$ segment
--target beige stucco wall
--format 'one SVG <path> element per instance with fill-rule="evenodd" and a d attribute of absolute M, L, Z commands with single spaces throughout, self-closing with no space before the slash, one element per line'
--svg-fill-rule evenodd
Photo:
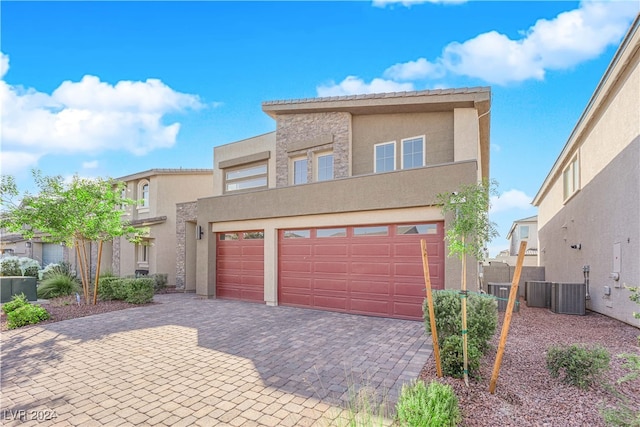
<path fill-rule="evenodd" d="M 166 217 L 166 220 L 149 225 L 149 237 L 150 241 L 148 270 L 150 274 L 159 273 L 168 273 L 168 286 L 174 286 L 176 282 L 176 248 L 177 244 L 176 229 L 176 204 L 195 200 L 200 197 L 213 195 L 213 181 L 211 172 L 189 173 L 185 171 L 184 173 L 172 173 L 151 175 L 127 182 L 130 198 L 140 198 L 138 183 L 144 179 L 149 180 L 150 186 L 149 209 L 142 209 L 135 207 L 129 209 L 134 220 Z M 116 273 L 122 276 L 134 274 L 136 269 L 147 269 L 147 267 L 136 263 L 135 245 L 121 238 L 120 244 L 119 271 Z"/>
<path fill-rule="evenodd" d="M 353 176 L 374 173 L 374 144 L 396 141 L 396 170 L 401 170 L 401 139 L 425 135 L 425 165 L 433 165 L 454 162 L 454 121 L 452 112 L 434 112 L 430 113 L 419 113 L 360 115 L 353 115 Z"/>
<path fill-rule="evenodd" d="M 640 71 L 639 67 L 640 35 L 637 30 L 626 48 L 619 51 L 563 151 L 563 155 L 537 197 L 539 206 L 539 219 L 540 263 L 546 270 L 546 280 L 583 282 L 582 266 L 590 266 L 590 283 L 591 297 L 588 308 L 632 324 L 639 325 L 631 314 L 639 308 L 629 300 L 629 292 L 624 286 L 640 286 L 640 150 Z M 575 153 L 579 155 L 580 171 L 580 190 L 567 201 L 563 202 L 562 170 Z M 620 249 L 620 280 L 616 281 L 610 276 L 614 269 L 614 246 Z M 570 245 L 580 245 L 580 249 L 572 249 Z"/>
<path fill-rule="evenodd" d="M 224 194 L 224 178 L 223 171 L 219 166 L 220 162 L 238 159 L 258 153 L 267 151 L 271 153 L 268 163 L 268 188 L 276 187 L 276 170 L 275 165 L 276 159 L 275 155 L 276 147 L 276 131 L 224 145 L 214 147 L 213 162 L 214 169 L 213 176 L 213 191 L 211 195 L 216 196 Z"/>

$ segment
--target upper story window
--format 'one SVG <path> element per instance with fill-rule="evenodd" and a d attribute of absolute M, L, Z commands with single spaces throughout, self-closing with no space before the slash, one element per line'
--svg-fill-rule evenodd
<path fill-rule="evenodd" d="M 256 188 L 266 187 L 268 183 L 267 173 L 268 169 L 266 162 L 259 164 L 244 165 L 240 167 L 229 170 L 225 170 L 225 192 L 244 190 Z"/>
<path fill-rule="evenodd" d="M 139 203 L 138 209 L 148 209 L 150 205 L 150 184 L 148 180 L 143 180 L 138 183 L 138 189 Z"/>
<path fill-rule="evenodd" d="M 529 226 L 523 225 L 522 224 L 519 228 L 520 239 L 528 239 L 529 237 Z"/>
<path fill-rule="evenodd" d="M 292 180 L 294 185 L 307 183 L 308 181 L 307 173 L 308 167 L 308 162 L 307 157 L 302 157 L 300 158 L 296 158 L 292 159 L 293 171 L 293 175 Z"/>
<path fill-rule="evenodd" d="M 579 159 L 577 155 L 571 160 L 568 166 L 564 169 L 563 174 L 563 198 L 565 201 L 571 197 L 575 193 L 579 190 L 580 183 L 579 174 Z"/>
<path fill-rule="evenodd" d="M 402 140 L 402 168 L 405 169 L 420 167 L 424 166 L 424 135 L 419 137 L 408 138 Z"/>
<path fill-rule="evenodd" d="M 316 159 L 317 181 L 333 180 L 334 176 L 334 160 L 333 153 L 324 153 L 317 156 Z"/>
<path fill-rule="evenodd" d="M 378 144 L 374 145 L 374 172 L 377 173 L 391 171 L 395 170 L 396 162 L 395 153 L 396 149 L 396 145 L 395 140 L 394 142 L 390 142 Z"/>

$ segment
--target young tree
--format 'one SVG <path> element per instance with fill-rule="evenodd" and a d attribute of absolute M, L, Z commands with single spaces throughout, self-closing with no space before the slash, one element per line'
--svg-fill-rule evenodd
<path fill-rule="evenodd" d="M 21 234 L 24 238 L 31 239 L 38 233 L 44 241 L 63 244 L 69 247 L 75 247 L 85 301 L 89 302 L 90 290 L 90 268 L 87 253 L 87 243 L 97 241 L 99 246 L 93 296 L 93 303 L 97 303 L 98 285 L 103 242 L 122 236 L 135 243 L 140 242 L 148 230 L 136 228 L 122 220 L 122 206 L 137 204 L 134 200 L 122 198 L 121 193 L 124 184 L 103 178 L 87 179 L 74 176 L 70 183 L 66 183 L 61 176 L 47 177 L 34 169 L 33 178 L 40 192 L 36 195 L 26 193 L 16 203 L 19 193 L 13 177 L 3 175 L 0 190 L 0 203 L 2 210 L 0 217 L 0 228 Z"/>
<path fill-rule="evenodd" d="M 449 249 L 449 256 L 457 255 L 461 260 L 462 266 L 461 289 L 462 329 L 464 364 L 464 380 L 468 387 L 468 364 L 467 349 L 468 345 L 467 322 L 467 280 L 466 276 L 468 256 L 474 257 L 477 261 L 482 261 L 485 257 L 485 249 L 486 243 L 498 235 L 495 224 L 489 220 L 490 197 L 497 194 L 497 182 L 486 180 L 480 183 L 467 185 L 462 185 L 456 193 L 442 193 L 437 196 L 437 200 L 442 206 L 443 215 L 453 214 L 453 218 L 448 224 L 445 236 Z"/>

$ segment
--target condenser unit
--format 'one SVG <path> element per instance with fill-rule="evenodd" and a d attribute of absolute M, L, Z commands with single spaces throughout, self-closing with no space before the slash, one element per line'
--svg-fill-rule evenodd
<path fill-rule="evenodd" d="M 510 283 L 493 283 L 489 282 L 488 285 L 488 290 L 489 294 L 495 296 L 497 300 L 498 310 L 500 312 L 505 312 L 507 307 L 512 284 Z M 516 300 L 513 310 L 515 312 L 519 312 L 519 302 Z"/>
<path fill-rule="evenodd" d="M 525 284 L 525 300 L 528 307 L 551 308 L 551 282 L 541 281 L 527 281 Z"/>
<path fill-rule="evenodd" d="M 585 315 L 586 303 L 586 288 L 585 283 L 558 283 L 554 282 L 551 286 L 551 311 L 558 314 L 564 314 Z"/>

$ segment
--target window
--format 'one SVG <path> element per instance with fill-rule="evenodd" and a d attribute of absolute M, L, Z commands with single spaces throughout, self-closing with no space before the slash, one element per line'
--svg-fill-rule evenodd
<path fill-rule="evenodd" d="M 148 267 L 150 255 L 150 241 L 144 239 L 141 243 L 137 244 L 137 265 L 140 267 Z"/>
<path fill-rule="evenodd" d="M 405 169 L 414 168 L 424 166 L 424 137 L 421 136 L 402 140 L 402 168 Z"/>
<path fill-rule="evenodd" d="M 219 240 L 238 240 L 239 236 L 238 237 L 238 233 L 220 233 L 219 236 Z"/>
<path fill-rule="evenodd" d="M 302 158 L 292 159 L 293 169 L 293 185 L 308 183 L 307 175 L 307 171 L 308 167 L 307 168 L 308 161 L 306 157 Z"/>
<path fill-rule="evenodd" d="M 244 190 L 256 188 L 266 187 L 268 183 L 267 173 L 268 169 L 266 163 L 259 164 L 245 165 L 241 167 L 230 170 L 225 170 L 225 192 Z"/>
<path fill-rule="evenodd" d="M 264 238 L 264 232 L 262 231 L 255 231 L 253 232 L 244 232 L 243 235 L 243 239 L 246 240 L 263 240 Z"/>
<path fill-rule="evenodd" d="M 150 184 L 148 180 L 143 180 L 138 183 L 138 191 L 139 203 L 138 209 L 148 209 L 150 201 Z"/>
<path fill-rule="evenodd" d="M 396 234 L 401 235 L 418 234 L 422 235 L 431 234 L 437 234 L 438 230 L 437 228 L 437 224 L 419 224 L 415 225 L 398 225 L 397 227 Z"/>
<path fill-rule="evenodd" d="M 325 153 L 317 156 L 317 181 L 323 181 L 330 180 L 334 178 L 333 162 L 333 153 Z"/>
<path fill-rule="evenodd" d="M 579 161 L 578 156 L 575 156 L 563 172 L 563 195 L 565 201 L 571 197 L 574 193 L 578 191 L 580 183 L 579 176 Z"/>
<path fill-rule="evenodd" d="M 346 237 L 346 228 L 329 228 L 325 229 L 317 229 L 316 231 L 316 235 L 318 238 L 333 237 Z"/>
<path fill-rule="evenodd" d="M 528 239 L 529 237 L 529 226 L 524 225 L 520 225 L 519 228 L 520 239 Z"/>
<path fill-rule="evenodd" d="M 119 198 L 123 200 L 127 198 L 127 188 L 126 183 L 125 185 L 121 190 Z M 122 210 L 126 210 L 127 206 L 124 202 L 120 205 L 120 209 Z"/>
<path fill-rule="evenodd" d="M 285 239 L 306 238 L 310 238 L 310 230 L 286 230 L 288 231 L 284 231 L 284 237 Z"/>
<path fill-rule="evenodd" d="M 353 227 L 354 236 L 388 236 L 388 226 L 371 226 L 369 227 Z"/>
<path fill-rule="evenodd" d="M 396 170 L 395 169 L 396 164 L 395 155 L 395 145 L 396 147 L 395 141 L 393 142 L 383 143 L 374 145 L 374 172 L 378 173 Z"/>

